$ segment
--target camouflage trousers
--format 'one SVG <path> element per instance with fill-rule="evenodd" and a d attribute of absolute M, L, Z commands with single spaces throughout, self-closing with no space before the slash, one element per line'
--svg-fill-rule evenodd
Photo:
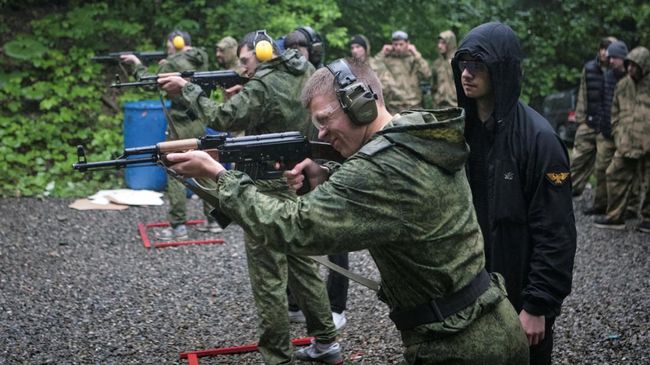
<path fill-rule="evenodd" d="M 519 323 L 519 319 L 513 308 L 505 298 L 497 305 L 495 309 L 479 318 L 469 327 L 463 331 L 454 335 L 412 345 L 406 347 L 402 365 L 432 365 L 436 364 L 445 365 L 495 364 L 506 365 L 525 365 L 529 363 L 529 348 L 527 339 Z"/>
<path fill-rule="evenodd" d="M 308 257 L 288 255 L 270 249 L 262 243 L 256 242 L 246 235 L 245 241 L 249 276 L 258 317 L 259 350 L 266 364 L 293 364 L 292 347 L 290 343 L 290 327 L 287 309 L 288 308 L 287 289 L 288 287 L 305 315 L 308 334 L 323 344 L 335 341 L 337 333 L 333 321 L 326 287 L 316 263 Z M 273 190 L 279 186 L 272 181 L 256 181 L 259 192 L 286 199 L 295 199 L 295 192 Z"/>
<path fill-rule="evenodd" d="M 605 209 L 607 205 L 607 199 L 606 170 L 610 163 L 615 150 L 615 147 L 613 142 L 591 128 L 585 123 L 581 123 L 576 132 L 571 164 L 571 176 L 573 185 L 573 189 L 578 195 L 582 193 L 590 176 L 595 173 L 596 180 L 593 207 L 597 209 Z"/>
<path fill-rule="evenodd" d="M 172 118 L 174 124 L 168 122 L 167 140 L 174 140 L 201 137 L 205 135 L 205 125 L 199 120 L 193 120 L 188 117 L 186 111 L 172 107 L 168 109 L 168 117 Z M 186 190 L 183 184 L 172 178 L 168 178 L 167 195 L 170 202 L 170 209 L 168 213 L 168 219 L 172 226 L 183 224 L 187 221 L 186 204 L 187 199 Z M 213 208 L 208 204 L 204 202 L 203 207 L 204 213 L 209 222 L 213 220 L 209 213 Z"/>
<path fill-rule="evenodd" d="M 167 186 L 167 194 L 170 204 L 170 209 L 168 213 L 168 219 L 172 226 L 176 226 L 180 224 L 184 224 L 187 220 L 186 206 L 187 204 L 187 189 L 182 183 L 170 177 L 169 176 Z M 207 202 L 203 201 L 203 211 L 208 221 L 211 222 L 215 220 L 209 214 L 213 208 Z"/>
<path fill-rule="evenodd" d="M 611 220 L 625 219 L 625 214 L 628 209 L 634 214 L 638 214 L 641 207 L 641 215 L 644 220 L 650 220 L 650 203 L 648 199 L 648 189 L 650 185 L 650 157 L 647 153 L 644 157 L 637 159 L 625 158 L 616 152 L 610 165 L 607 170 L 607 183 L 608 195 L 607 218 Z"/>

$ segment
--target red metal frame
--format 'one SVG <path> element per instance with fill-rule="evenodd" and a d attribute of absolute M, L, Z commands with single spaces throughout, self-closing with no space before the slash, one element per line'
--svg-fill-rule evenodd
<path fill-rule="evenodd" d="M 208 357 L 221 355 L 236 354 L 257 351 L 257 344 L 244 345 L 231 347 L 192 351 L 180 353 L 180 359 L 188 359 L 188 365 L 199 365 L 199 358 L 204 357 Z M 292 344 L 296 346 L 305 346 L 310 344 L 314 337 L 295 338 L 291 340 Z"/>
<path fill-rule="evenodd" d="M 201 240 L 172 241 L 151 242 L 146 231 L 150 228 L 171 226 L 169 222 L 157 222 L 148 224 L 140 223 L 138 225 L 138 230 L 142 239 L 145 248 L 163 248 L 190 245 L 213 244 L 220 244 L 226 241 L 220 238 Z M 206 220 L 191 220 L 184 223 L 187 225 L 194 225 L 204 223 Z"/>

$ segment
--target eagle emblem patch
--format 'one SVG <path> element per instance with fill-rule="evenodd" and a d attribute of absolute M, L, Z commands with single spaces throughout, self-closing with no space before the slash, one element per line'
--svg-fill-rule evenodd
<path fill-rule="evenodd" d="M 560 186 L 564 184 L 567 181 L 570 174 L 569 172 L 548 172 L 550 173 L 546 173 L 546 177 L 549 182 L 556 186 Z"/>

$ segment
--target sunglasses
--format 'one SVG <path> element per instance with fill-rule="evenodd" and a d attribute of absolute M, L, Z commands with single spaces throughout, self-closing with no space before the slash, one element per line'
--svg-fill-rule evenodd
<path fill-rule="evenodd" d="M 473 61 L 462 60 L 458 61 L 458 68 L 462 74 L 463 70 L 467 70 L 470 74 L 475 75 L 479 72 L 485 72 L 487 71 L 487 67 L 483 62 L 479 61 Z"/>

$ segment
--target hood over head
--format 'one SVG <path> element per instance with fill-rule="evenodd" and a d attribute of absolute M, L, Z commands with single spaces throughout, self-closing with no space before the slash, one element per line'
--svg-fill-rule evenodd
<path fill-rule="evenodd" d="M 195 69 L 198 69 L 204 65 L 207 65 L 208 61 L 208 56 L 205 50 L 201 48 L 195 47 L 191 47 L 193 48 L 186 49 L 183 53 L 186 58 L 191 64 L 195 66 Z"/>
<path fill-rule="evenodd" d="M 457 49 L 457 41 L 456 36 L 453 31 L 449 30 L 445 31 L 444 31 L 439 34 L 438 39 L 442 39 L 446 42 L 447 46 L 447 51 L 444 57 L 445 59 L 449 59 L 454 56 L 455 53 Z"/>
<path fill-rule="evenodd" d="M 461 73 L 458 67 L 459 58 L 464 54 L 468 54 L 474 58 L 485 63 L 489 71 L 492 89 L 495 95 L 495 104 L 494 115 L 497 121 L 501 120 L 515 108 L 521 92 L 522 76 L 521 64 L 523 56 L 519 41 L 513 30 L 508 26 L 499 22 L 490 22 L 478 26 L 471 30 L 463 39 L 452 61 L 452 65 L 457 93 L 459 106 L 465 108 L 468 118 L 474 118 L 477 112 L 475 100 L 466 97 L 461 84 Z"/>
<path fill-rule="evenodd" d="M 644 47 L 640 46 L 631 50 L 627 55 L 625 59 L 626 63 L 626 67 L 629 61 L 631 61 L 638 65 L 642 72 L 641 78 L 647 76 L 650 71 L 650 51 Z"/>
<path fill-rule="evenodd" d="M 275 68 L 283 70 L 294 75 L 301 75 L 307 72 L 311 66 L 313 67 L 309 61 L 304 58 L 300 52 L 294 49 L 287 49 L 284 53 L 266 62 L 261 63 L 258 67 L 257 71 L 266 68 Z"/>
<path fill-rule="evenodd" d="M 420 156 L 426 161 L 437 166 L 450 173 L 455 173 L 463 168 L 469 153 L 469 149 L 463 135 L 465 114 L 463 109 L 454 107 L 445 109 L 408 111 L 395 116 L 389 125 L 377 134 L 384 136 L 394 144 L 405 148 Z"/>

